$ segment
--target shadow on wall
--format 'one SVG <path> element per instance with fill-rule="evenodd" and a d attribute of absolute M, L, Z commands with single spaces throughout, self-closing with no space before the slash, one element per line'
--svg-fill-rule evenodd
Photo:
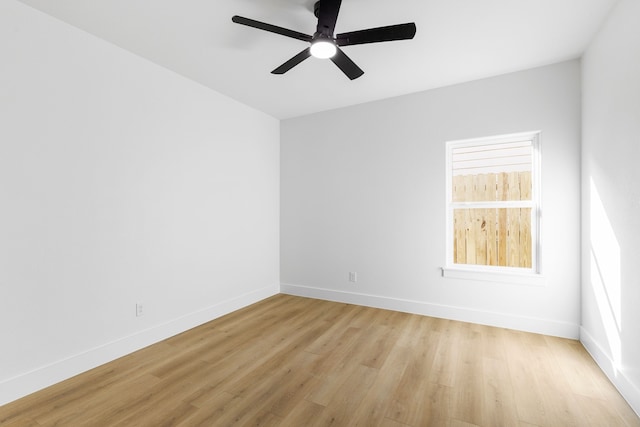
<path fill-rule="evenodd" d="M 590 246 L 591 250 L 590 257 L 590 283 L 595 296 L 603 326 L 606 334 L 609 347 L 609 353 L 613 362 L 612 371 L 617 376 L 621 369 L 622 347 L 621 343 L 622 323 L 621 276 L 621 252 L 619 242 L 592 176 L 590 182 Z"/>

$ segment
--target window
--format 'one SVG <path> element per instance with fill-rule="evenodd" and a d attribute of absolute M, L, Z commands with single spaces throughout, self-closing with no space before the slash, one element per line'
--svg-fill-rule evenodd
<path fill-rule="evenodd" d="M 540 273 L 540 190 L 539 131 L 519 134 L 460 141 L 449 141 L 447 147 L 447 268 L 477 272 Z"/>

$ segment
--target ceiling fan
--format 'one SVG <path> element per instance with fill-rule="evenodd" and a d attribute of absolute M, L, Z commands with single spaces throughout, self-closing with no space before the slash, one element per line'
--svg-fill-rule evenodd
<path fill-rule="evenodd" d="M 342 0 L 318 0 L 314 6 L 314 14 L 318 18 L 317 29 L 313 36 L 277 26 L 236 15 L 231 18 L 233 22 L 300 40 L 310 43 L 311 45 L 272 71 L 273 74 L 283 74 L 311 56 L 319 58 L 330 58 L 351 81 L 365 73 L 339 48 L 344 46 L 400 40 L 412 39 L 416 32 L 416 23 L 408 23 L 368 29 L 334 35 L 335 26 Z"/>

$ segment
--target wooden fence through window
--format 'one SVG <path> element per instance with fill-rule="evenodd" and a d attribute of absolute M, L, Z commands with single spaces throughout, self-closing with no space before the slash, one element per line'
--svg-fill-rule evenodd
<path fill-rule="evenodd" d="M 466 208 L 454 209 L 453 213 L 454 231 L 453 236 L 454 264 L 463 264 L 531 268 L 532 262 L 531 208 L 513 207 L 479 208 Z M 531 171 L 522 172 L 492 173 L 454 176 L 452 184 L 453 202 L 486 202 L 531 200 Z"/>

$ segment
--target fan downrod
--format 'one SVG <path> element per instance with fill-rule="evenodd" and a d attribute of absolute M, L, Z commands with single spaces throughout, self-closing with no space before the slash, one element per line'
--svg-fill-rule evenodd
<path fill-rule="evenodd" d="M 319 17 L 320 1 L 320 0 L 319 0 L 315 2 L 314 7 L 314 14 L 317 19 Z"/>

